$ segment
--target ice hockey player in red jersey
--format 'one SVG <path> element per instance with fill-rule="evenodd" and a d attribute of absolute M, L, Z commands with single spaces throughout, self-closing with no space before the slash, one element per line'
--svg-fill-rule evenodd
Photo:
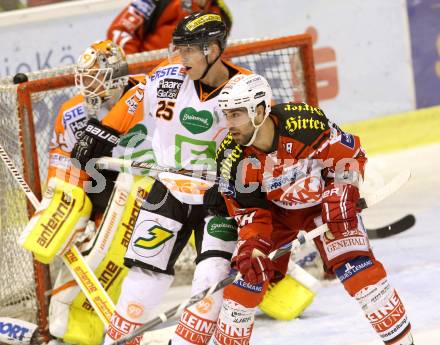
<path fill-rule="evenodd" d="M 242 278 L 224 289 L 224 300 L 215 332 L 209 344 L 249 344 L 254 322 L 255 308 L 261 300 L 269 282 L 281 279 L 286 272 L 289 254 L 271 262 L 267 254 L 295 239 L 299 230 L 310 230 L 326 222 L 329 230 L 314 241 L 327 271 L 335 273 L 350 296 L 357 300 L 371 325 L 386 344 L 413 345 L 411 326 L 404 307 L 396 291 L 390 284 L 383 266 L 375 257 L 371 249 L 357 206 L 359 195 L 358 186 L 362 179 L 367 159 L 358 137 L 344 132 L 327 118 L 322 109 L 302 103 L 282 103 L 271 108 L 271 88 L 263 77 L 253 74 L 234 76 L 223 89 L 218 99 L 229 133 L 217 151 L 218 174 L 220 179 L 219 188 L 223 195 L 229 214 L 235 218 L 239 229 L 239 236 L 233 258 L 233 267 L 241 272 Z"/>
<path fill-rule="evenodd" d="M 200 11 L 215 13 L 221 15 L 229 31 L 232 24 L 232 17 L 228 8 L 223 0 L 133 0 L 114 20 L 108 30 L 107 34 L 107 38 L 112 40 L 124 49 L 126 54 L 130 54 L 166 48 L 171 41 L 173 32 L 180 20 L 192 13 Z"/>

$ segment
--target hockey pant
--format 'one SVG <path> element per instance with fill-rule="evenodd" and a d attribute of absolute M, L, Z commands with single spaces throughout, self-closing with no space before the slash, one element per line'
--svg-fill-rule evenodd
<path fill-rule="evenodd" d="M 131 176 L 127 179 L 123 179 L 121 175 L 127 174 L 121 174 L 118 178 L 117 189 L 114 190 L 105 218 L 100 223 L 99 232 L 87 243 L 83 243 L 80 248 L 87 262 L 115 304 L 118 299 L 122 282 L 129 271 L 123 264 L 124 257 L 136 218 L 140 210 L 141 202 L 136 200 L 136 192 L 141 196 L 146 196 L 152 184 L 152 179 L 137 178 L 133 181 Z M 63 265 L 55 282 L 49 309 L 49 328 L 52 335 L 69 343 L 89 345 L 101 344 L 104 336 L 104 325 L 92 308 L 87 299 L 76 284 L 67 268 Z M 120 217 L 120 221 L 114 221 Z"/>
<path fill-rule="evenodd" d="M 197 256 L 196 261 L 197 265 L 193 282 L 193 292 L 198 292 L 224 278 L 229 271 L 230 261 L 237 237 L 235 222 L 229 218 L 206 216 L 202 205 L 190 205 L 182 203 L 172 196 L 163 184 L 156 181 L 142 206 L 135 224 L 134 229 L 125 257 L 125 264 L 131 269 L 121 288 L 121 294 L 105 338 L 105 345 L 128 333 L 155 316 L 155 311 L 173 280 L 175 263 L 194 229 Z M 204 333 L 211 336 L 221 303 L 221 294 L 216 294 L 184 312 L 181 323 L 185 321 L 185 315 L 201 327 L 192 329 L 188 328 L 188 324 L 183 323 L 172 344 L 187 344 L 188 339 L 192 339 L 191 331 L 198 336 Z M 139 344 L 142 337 L 138 337 L 128 344 Z M 134 308 L 137 313 L 131 313 Z"/>
<path fill-rule="evenodd" d="M 370 246 L 362 220 L 359 214 L 358 228 L 336 234 L 328 232 L 315 239 L 315 243 L 322 258 L 327 271 L 336 273 L 348 293 L 358 301 L 368 320 L 375 330 L 386 344 L 411 345 L 410 324 L 403 305 L 398 295 L 388 282 L 386 273 L 381 263 L 375 259 Z M 221 345 L 232 344 L 249 344 L 252 332 L 255 308 L 261 300 L 267 283 L 263 285 L 253 285 L 239 281 L 225 288 L 224 295 L 224 300 L 215 332 L 209 344 Z M 311 208 L 296 210 L 285 210 L 274 207 L 272 211 L 273 229 L 272 238 L 275 248 L 279 248 L 295 239 L 300 229 L 311 230 L 322 224 L 319 205 Z M 290 254 L 286 254 L 275 261 L 276 272 L 274 280 L 278 280 L 282 278 L 287 270 Z"/>

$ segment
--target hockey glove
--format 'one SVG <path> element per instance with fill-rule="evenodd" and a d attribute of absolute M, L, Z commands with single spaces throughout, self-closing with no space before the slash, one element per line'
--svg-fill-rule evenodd
<path fill-rule="evenodd" d="M 258 284 L 271 279 L 274 274 L 272 261 L 268 258 L 271 248 L 271 243 L 261 238 L 253 238 L 241 242 L 239 246 L 238 252 L 235 260 L 237 267 L 242 275 L 244 280 L 252 284 Z"/>
<path fill-rule="evenodd" d="M 209 215 L 216 216 L 220 216 L 227 217 L 229 216 L 225 201 L 220 193 L 219 193 L 217 184 L 214 184 L 211 188 L 207 189 L 203 197 L 203 204 L 206 211 Z"/>
<path fill-rule="evenodd" d="M 87 123 L 87 125 L 83 134 L 78 140 L 71 153 L 71 158 L 77 159 L 81 165 L 81 169 L 85 169 L 86 165 L 90 159 L 99 157 L 110 156 L 113 149 L 117 144 L 119 140 L 119 133 L 111 128 L 103 125 L 96 119 L 92 118 Z"/>
<path fill-rule="evenodd" d="M 357 215 L 357 203 L 360 197 L 358 188 L 356 186 L 349 184 L 338 184 L 330 183 L 325 189 L 323 193 L 322 204 L 322 219 L 324 223 L 327 223 L 329 230 L 334 234 L 342 233 L 342 232 L 356 228 L 358 224 Z"/>

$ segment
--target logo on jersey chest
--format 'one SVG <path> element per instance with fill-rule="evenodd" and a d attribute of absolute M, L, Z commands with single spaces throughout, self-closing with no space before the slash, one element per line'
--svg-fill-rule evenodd
<path fill-rule="evenodd" d="M 84 131 L 83 131 L 86 126 L 87 122 L 85 117 L 83 118 L 73 122 L 69 123 L 69 127 L 77 140 L 81 137 Z"/>
<path fill-rule="evenodd" d="M 179 93 L 181 87 L 183 83 L 183 80 L 175 79 L 162 79 L 164 80 L 160 80 L 159 85 L 157 91 L 157 98 L 159 98 L 176 99 Z"/>
<path fill-rule="evenodd" d="M 128 133 L 123 136 L 120 140 L 119 145 L 123 147 L 129 147 L 131 148 L 136 147 L 142 143 L 143 141 L 147 139 L 148 130 L 147 129 L 144 124 L 136 124 L 135 126 L 130 129 Z"/>
<path fill-rule="evenodd" d="M 150 81 L 153 81 L 157 79 L 160 79 L 166 76 L 173 76 L 182 77 L 182 78 L 186 75 L 186 71 L 184 67 L 181 67 L 173 65 L 174 66 L 170 66 L 159 69 L 152 75 L 150 77 Z"/>
<path fill-rule="evenodd" d="M 213 121 L 213 117 L 210 111 L 204 110 L 198 111 L 191 107 L 183 108 L 180 114 L 180 121 L 187 130 L 193 134 L 199 134 L 208 131 L 212 127 Z"/>
<path fill-rule="evenodd" d="M 80 104 L 66 110 L 63 114 L 63 122 L 64 126 L 65 126 L 76 119 L 81 118 L 85 118 L 85 110 L 82 104 Z"/>
<path fill-rule="evenodd" d="M 301 204 L 312 203 L 317 202 L 321 199 L 323 187 L 322 181 L 320 177 L 314 176 L 307 176 L 307 177 L 299 179 L 290 185 L 283 193 L 280 198 L 280 201 Z"/>

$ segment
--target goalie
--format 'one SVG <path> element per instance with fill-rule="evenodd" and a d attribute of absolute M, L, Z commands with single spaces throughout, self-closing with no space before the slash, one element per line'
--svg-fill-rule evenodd
<path fill-rule="evenodd" d="M 123 264 L 123 258 L 132 230 L 131 224 L 140 207 L 140 203 L 136 199 L 136 194 L 147 195 L 151 179 L 136 179 L 136 183 L 125 175 L 119 177 L 117 181 L 118 189 L 112 194 L 118 173 L 104 170 L 105 181 L 97 179 L 98 183 L 94 185 L 89 182 L 86 174 L 71 163 L 70 154 L 76 142 L 83 134 L 87 121 L 100 121 L 126 91 L 137 84 L 144 76 L 127 77 L 128 69 L 125 55 L 120 47 L 108 40 L 94 43 L 81 54 L 75 72 L 75 82 L 80 92 L 62 105 L 56 118 L 50 146 L 47 185 L 43 200 L 46 210 L 33 216 L 27 229 L 42 227 L 52 224 L 64 224 L 59 230 L 66 233 L 58 247 L 43 253 L 36 258 L 43 262 L 49 262 L 73 241 L 80 241 L 80 249 L 86 257 L 86 261 L 115 303 L 118 299 L 121 284 L 128 271 Z M 67 268 L 63 265 L 54 285 L 49 308 L 49 328 L 51 335 L 68 343 L 89 345 L 102 344 L 104 326 L 75 282 Z M 135 132 L 131 132 L 112 153 L 116 156 L 135 154 L 145 161 L 154 160 L 152 150 L 147 147 L 146 133 L 137 127 Z M 106 222 L 102 217 L 107 206 L 122 218 L 120 223 Z M 71 212 L 64 212 L 63 205 L 76 204 Z M 24 245 L 32 251 L 29 237 Z M 69 191 L 68 196 L 74 200 L 66 201 L 65 191 Z M 115 214 L 109 214 L 110 219 Z"/>

